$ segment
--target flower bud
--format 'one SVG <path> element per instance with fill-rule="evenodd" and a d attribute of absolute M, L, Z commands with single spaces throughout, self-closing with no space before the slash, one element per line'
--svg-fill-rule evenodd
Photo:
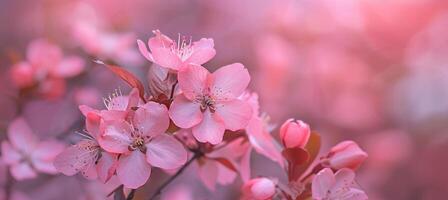
<path fill-rule="evenodd" d="M 276 189 L 275 183 L 271 180 L 267 178 L 261 177 L 263 178 L 257 178 L 249 180 L 243 187 L 243 194 L 245 198 L 242 199 L 264 200 L 270 199 L 275 195 Z"/>
<path fill-rule="evenodd" d="M 354 170 L 357 169 L 368 156 L 367 153 L 362 150 L 358 145 L 358 144 L 353 141 L 343 141 L 332 148 L 328 154 L 323 160 L 323 164 L 336 170 L 344 168 L 349 168 Z"/>
<path fill-rule="evenodd" d="M 309 139 L 311 133 L 309 125 L 299 120 L 294 121 L 293 119 L 289 119 L 281 126 L 280 131 L 280 137 L 284 146 L 287 148 L 301 147 L 302 149 L 306 145 Z"/>
<path fill-rule="evenodd" d="M 17 64 L 12 67 L 11 76 L 13 81 L 16 85 L 16 86 L 20 88 L 24 88 L 29 87 L 33 85 L 35 80 L 34 79 L 34 73 L 32 68 L 29 64 L 25 62 L 22 62 Z"/>
<path fill-rule="evenodd" d="M 169 70 L 167 69 L 154 64 L 149 69 L 147 76 L 149 84 L 149 88 L 150 92 L 151 95 L 157 98 L 158 96 L 162 94 L 168 97 L 170 96 L 173 88 L 173 86 L 176 82 L 176 75 L 169 72 Z"/>

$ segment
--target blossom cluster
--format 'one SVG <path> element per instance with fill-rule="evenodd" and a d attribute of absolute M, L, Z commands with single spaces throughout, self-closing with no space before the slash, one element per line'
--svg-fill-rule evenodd
<path fill-rule="evenodd" d="M 115 176 L 123 187 L 134 191 L 150 181 L 152 167 L 181 172 L 191 164 L 197 165 L 198 176 L 207 188 L 214 190 L 217 184 L 228 184 L 234 182 L 239 175 L 244 183 L 241 192 L 241 199 L 311 199 L 321 200 L 354 199 L 359 200 L 368 199 L 366 195 L 355 182 L 355 172 L 368 156 L 354 141 L 344 141 L 336 145 L 327 153 L 320 157 L 321 140 L 319 134 L 311 130 L 310 126 L 301 120 L 289 119 L 279 128 L 278 135 L 274 136 L 271 132 L 275 132 L 267 114 L 261 112 L 257 94 L 248 90 L 251 75 L 242 63 L 229 64 L 211 72 L 203 66 L 216 55 L 213 39 L 203 38 L 194 42 L 190 38 L 180 37 L 176 41 L 156 30 L 146 43 L 140 40 L 136 41 L 140 52 L 152 65 L 149 70 L 147 91 L 139 79 L 124 68 L 97 60 L 96 63 L 103 65 L 125 81 L 133 89 L 127 94 L 117 92 L 104 99 L 105 108 L 94 108 L 81 104 L 79 108 L 85 118 L 85 130 L 80 134 L 84 137 L 74 145 L 65 148 L 61 142 L 53 141 L 38 141 L 24 119 L 20 118 L 13 122 L 8 130 L 9 141 L 2 142 L 2 159 L 10 168 L 12 176 L 18 180 L 36 177 L 38 172 L 53 174 L 59 172 L 71 176 L 79 173 L 88 179 L 97 179 L 105 183 Z M 36 52 L 31 50 L 29 58 L 31 64 L 23 63 L 15 67 L 14 73 L 18 76 L 26 75 L 26 79 L 16 79 L 20 86 L 26 87 L 44 82 L 48 79 L 71 76 L 80 73 L 83 68 L 82 62 L 72 60 L 62 59 L 59 51 L 44 43 L 38 43 L 31 48 L 51 48 L 42 52 L 53 52 L 51 57 L 32 56 Z M 276 162 L 284 171 L 288 178 L 286 183 L 274 177 L 268 177 L 261 174 L 257 177 L 251 177 L 251 158 L 252 150 Z M 33 62 L 51 62 L 51 68 L 46 68 L 44 75 L 34 73 Z M 47 66 L 39 63 L 35 66 Z"/>

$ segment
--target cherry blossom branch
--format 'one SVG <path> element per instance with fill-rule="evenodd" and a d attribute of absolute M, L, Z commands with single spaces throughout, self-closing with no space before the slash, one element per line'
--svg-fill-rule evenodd
<path fill-rule="evenodd" d="M 148 200 L 152 200 L 156 198 L 160 193 L 161 195 L 162 190 L 178 177 L 185 169 L 197 159 L 203 156 L 203 153 L 199 152 L 195 152 L 194 156 L 184 165 L 172 176 L 159 187 L 156 191 Z"/>

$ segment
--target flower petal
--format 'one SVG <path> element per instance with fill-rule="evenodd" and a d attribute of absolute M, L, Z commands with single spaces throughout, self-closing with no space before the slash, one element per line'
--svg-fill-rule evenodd
<path fill-rule="evenodd" d="M 84 116 L 88 116 L 86 115 L 91 112 L 99 113 L 99 111 L 95 109 L 90 107 L 90 106 L 85 105 L 81 105 L 78 107 L 81 112 Z"/>
<path fill-rule="evenodd" d="M 363 191 L 359 189 L 354 188 L 350 188 L 349 191 L 348 191 L 343 195 L 342 199 L 345 200 L 367 200 L 368 198 L 367 194 Z"/>
<path fill-rule="evenodd" d="M 180 95 L 175 98 L 170 107 L 169 111 L 169 115 L 170 117 L 176 125 L 182 128 L 190 128 L 196 125 L 200 122 L 201 122 L 203 118 L 203 114 L 200 110 L 200 105 L 187 99 L 184 95 Z"/>
<path fill-rule="evenodd" d="M 92 137 L 96 139 L 100 136 L 101 132 L 100 128 L 101 122 L 101 117 L 98 113 L 94 112 L 89 112 L 86 116 L 86 122 L 85 120 L 87 133 L 91 135 Z"/>
<path fill-rule="evenodd" d="M 79 57 L 74 56 L 70 56 L 70 57 L 65 58 L 54 68 L 52 68 L 51 73 L 53 76 L 60 77 L 73 77 L 78 75 L 84 70 L 85 64 L 83 60 Z"/>
<path fill-rule="evenodd" d="M 119 161 L 117 169 L 117 175 L 121 183 L 127 188 L 136 189 L 142 186 L 146 183 L 150 176 L 151 170 L 151 166 L 145 161 L 145 156 L 142 152 L 138 151 L 134 151 L 127 155 L 122 155 Z"/>
<path fill-rule="evenodd" d="M 224 124 L 224 122 L 217 115 L 213 114 L 208 110 L 207 109 L 204 113 L 204 117 L 201 123 L 193 127 L 192 131 L 194 136 L 198 141 L 203 142 L 208 142 L 212 144 L 217 144 L 221 142 L 222 142 L 223 137 L 225 129 Z"/>
<path fill-rule="evenodd" d="M 284 166 L 284 159 L 281 153 L 280 146 L 275 140 L 270 133 L 266 131 L 263 122 L 260 118 L 256 117 L 251 119 L 246 129 L 248 136 L 249 141 L 254 149 L 259 153 L 276 162 L 283 168 Z"/>
<path fill-rule="evenodd" d="M 155 30 L 151 31 L 156 35 L 152 37 L 148 40 L 148 46 L 151 51 L 153 51 L 158 48 L 170 48 L 172 44 L 173 46 L 174 41 L 167 36 L 161 33 L 161 31 L 157 30 Z"/>
<path fill-rule="evenodd" d="M 10 141 L 12 145 L 16 148 L 28 153 L 31 153 L 38 142 L 38 138 L 36 137 L 27 123 L 22 117 L 16 119 L 9 125 L 7 134 Z"/>
<path fill-rule="evenodd" d="M 322 199 L 326 197 L 327 193 L 335 183 L 335 178 L 333 173 L 331 169 L 327 168 L 326 168 L 317 173 L 312 182 L 312 195 L 313 199 Z"/>
<path fill-rule="evenodd" d="M 131 134 L 132 128 L 126 121 L 107 121 L 105 122 L 104 123 L 104 132 L 101 136 L 98 141 L 101 147 L 107 151 L 113 153 L 124 153 L 129 151 L 128 147 L 132 142 Z"/>
<path fill-rule="evenodd" d="M 222 185 L 227 185 L 233 183 L 237 175 L 237 173 L 236 172 L 221 164 L 219 164 L 217 165 L 218 169 L 218 173 L 217 182 Z M 233 166 L 237 165 L 231 161 L 229 159 L 229 162 L 232 162 Z M 214 162 L 212 161 L 207 161 L 210 162 Z"/>
<path fill-rule="evenodd" d="M 152 62 L 154 62 L 152 55 L 148 50 L 144 42 L 140 40 L 137 40 L 138 47 L 141 54 L 148 60 Z"/>
<path fill-rule="evenodd" d="M 193 52 L 191 56 L 184 62 L 186 63 L 192 63 L 200 65 L 204 64 L 215 56 L 216 52 L 214 48 L 214 43 L 213 39 L 202 38 L 202 39 L 196 42 L 194 42 L 192 48 L 193 48 Z"/>
<path fill-rule="evenodd" d="M 138 108 L 134 115 L 133 122 L 134 127 L 139 129 L 143 133 L 148 136 L 153 137 L 163 133 L 167 130 L 169 126 L 169 122 L 168 111 L 165 105 L 150 101 L 144 105 Z"/>
<path fill-rule="evenodd" d="M 146 156 L 146 160 L 153 166 L 165 169 L 175 169 L 181 167 L 187 160 L 187 153 L 185 149 L 182 144 L 172 137 L 167 135 L 163 134 L 156 137 L 150 142 L 146 145 L 147 149 Z"/>
<path fill-rule="evenodd" d="M 199 95 L 203 94 L 204 91 L 207 87 L 210 72 L 202 66 L 199 65 L 189 64 L 183 68 L 182 69 L 182 70 L 178 72 L 178 76 L 179 86 L 183 93 L 188 99 L 193 100 Z"/>
<path fill-rule="evenodd" d="M 212 81 L 211 88 L 213 93 L 218 99 L 223 100 L 227 100 L 236 98 L 240 96 L 246 89 L 250 81 L 250 76 L 247 69 L 240 63 L 235 63 L 233 64 L 227 65 L 218 69 L 212 74 L 213 78 L 213 83 Z"/>
<path fill-rule="evenodd" d="M 74 175 L 81 171 L 86 171 L 94 165 L 96 160 L 98 156 L 99 148 L 97 143 L 91 140 L 84 139 L 79 142 L 75 145 L 71 146 L 67 148 L 62 152 L 55 157 L 53 165 L 57 170 L 65 175 L 70 176 Z"/>
<path fill-rule="evenodd" d="M 93 163 L 92 165 L 91 165 L 84 170 L 81 171 L 82 176 L 89 180 L 94 180 L 98 178 L 97 170 L 96 169 Z"/>
<path fill-rule="evenodd" d="M 355 177 L 355 173 L 351 170 L 347 168 L 343 168 L 343 169 L 338 170 L 335 175 L 335 179 L 336 181 L 332 189 L 332 190 L 336 189 L 336 190 L 343 187 L 351 186 L 353 182 Z"/>
<path fill-rule="evenodd" d="M 154 62 L 163 67 L 175 70 L 177 70 L 181 67 L 182 63 L 181 59 L 173 52 L 168 48 L 157 48 L 153 50 L 152 51 L 151 49 L 154 61 Z"/>
<path fill-rule="evenodd" d="M 32 163 L 36 170 L 42 172 L 51 174 L 55 174 L 57 171 L 53 164 L 53 162 L 58 154 L 62 152 L 64 149 L 64 145 L 58 141 L 52 140 L 50 141 L 41 142 L 32 153 L 31 158 Z"/>
<path fill-rule="evenodd" d="M 212 191 L 214 191 L 218 176 L 218 162 L 208 160 L 204 160 L 204 162 L 198 162 L 199 167 L 198 168 L 199 172 L 199 176 L 202 181 L 207 188 Z"/>
<path fill-rule="evenodd" d="M 248 149 L 241 159 L 241 162 L 239 168 L 240 174 L 243 181 L 245 182 L 249 181 L 249 180 L 251 176 L 251 169 L 250 162 L 251 158 L 252 148 L 248 148 Z"/>
<path fill-rule="evenodd" d="M 22 156 L 9 142 L 5 141 L 4 140 L 1 144 L 1 150 L 2 154 L 1 159 L 7 164 L 11 165 L 19 163 L 22 158 Z"/>
<path fill-rule="evenodd" d="M 11 174 L 15 179 L 19 181 L 27 179 L 31 179 L 37 177 L 37 174 L 27 162 L 22 162 L 22 163 L 15 165 L 11 166 L 10 170 Z"/>
<path fill-rule="evenodd" d="M 221 102 L 221 104 L 216 108 L 216 112 L 221 118 L 224 122 L 226 130 L 227 129 L 234 131 L 245 128 L 248 124 L 250 120 L 252 117 L 252 110 L 249 104 L 246 102 L 239 100 L 232 100 L 234 101 Z"/>
<path fill-rule="evenodd" d="M 98 176 L 101 181 L 105 183 L 106 182 L 114 175 L 116 168 L 118 164 L 117 158 L 117 154 L 111 154 L 106 152 L 102 152 L 101 157 L 98 161 L 96 168 L 98 175 Z"/>

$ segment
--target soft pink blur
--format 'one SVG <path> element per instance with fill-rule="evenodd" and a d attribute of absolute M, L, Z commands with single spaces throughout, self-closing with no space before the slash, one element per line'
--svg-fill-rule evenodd
<path fill-rule="evenodd" d="M 448 2 L 439 0 L 332 0 L 285 0 L 209 1 L 205 0 L 187 1 L 141 0 L 129 1 L 107 0 L 43 0 L 25 1 L 1 0 L 0 5 L 0 118 L 0 141 L 8 141 L 7 128 L 17 117 L 22 116 L 40 142 L 55 138 L 72 144 L 81 138 L 73 133 L 84 128 L 77 106 L 81 104 L 104 109 L 100 99 L 114 93 L 117 88 L 127 94 L 129 87 L 93 60 L 99 59 L 125 67 L 144 81 L 151 63 L 139 53 L 137 39 L 141 39 L 146 46 L 147 39 L 154 36 L 152 31 L 158 29 L 171 38 L 177 38 L 179 34 L 196 41 L 206 38 L 213 38 L 216 57 L 204 65 L 211 71 L 230 63 L 242 62 L 251 75 L 250 89 L 258 93 L 260 101 L 260 121 L 269 118 L 274 127 L 258 127 L 275 130 L 273 136 L 279 140 L 278 128 L 288 118 L 302 119 L 324 137 L 322 154 L 342 140 L 355 140 L 370 156 L 357 172 L 357 182 L 372 199 L 445 199 L 447 189 L 448 175 L 444 172 L 448 166 L 446 155 L 448 148 L 447 126 L 448 111 Z M 102 199 L 115 187 L 81 179 L 43 174 L 34 179 L 13 184 L 11 191 L 12 199 L 54 200 Z M 241 180 L 229 185 L 221 184 L 216 186 L 219 190 L 212 192 L 193 175 L 197 170 L 188 170 L 175 184 L 190 186 L 186 189 L 167 188 L 188 199 L 235 199 L 240 196 Z M 276 162 L 253 153 L 251 168 L 251 177 L 262 175 L 286 178 Z M 46 41 L 42 48 L 56 49 L 52 55 L 41 55 L 35 52 L 36 57 L 30 58 L 28 51 L 37 38 Z M 165 178 L 158 169 L 154 169 L 147 190 L 152 192 Z M 33 69 L 32 64 L 35 60 L 45 62 L 52 56 L 57 57 L 48 69 Z M 0 162 L 0 199 L 2 199 L 5 175 L 1 174 L 5 164 Z M 75 71 L 64 71 L 68 64 L 76 65 Z M 136 199 L 143 199 L 144 193 L 136 193 Z M 210 48 L 206 58 L 213 57 Z M 148 83 L 154 89 L 157 83 Z"/>

